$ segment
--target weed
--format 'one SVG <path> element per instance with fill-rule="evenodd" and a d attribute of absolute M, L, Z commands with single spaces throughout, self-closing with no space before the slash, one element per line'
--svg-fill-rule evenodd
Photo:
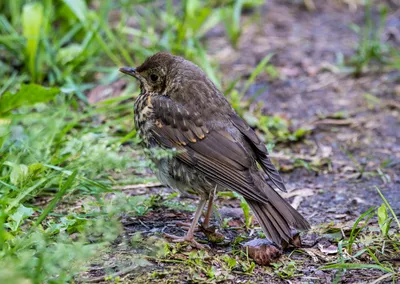
<path fill-rule="evenodd" d="M 296 263 L 292 261 L 285 263 L 274 263 L 270 264 L 274 267 L 274 273 L 278 275 L 280 278 L 285 279 L 289 279 L 293 277 L 294 276 L 297 269 Z"/>
<path fill-rule="evenodd" d="M 372 16 L 372 1 L 368 0 L 365 6 L 365 19 L 366 25 L 362 32 L 359 26 L 353 25 L 352 27 L 359 35 L 359 40 L 358 45 L 356 49 L 355 55 L 353 55 L 348 64 L 353 67 L 355 71 L 353 71 L 356 76 L 359 76 L 370 63 L 373 60 L 383 63 L 387 63 L 387 64 L 391 61 L 388 57 L 389 52 L 389 48 L 387 44 L 382 43 L 381 36 L 388 12 L 388 8 L 385 6 L 381 6 L 379 13 L 379 20 L 378 24 L 374 23 Z"/>
<path fill-rule="evenodd" d="M 334 282 L 337 283 L 347 270 L 356 269 L 376 269 L 385 272 L 395 281 L 399 276 L 395 268 L 388 262 L 383 262 L 379 260 L 382 256 L 386 258 L 394 257 L 396 250 L 398 253 L 399 239 L 399 234 L 392 231 L 390 233 L 390 225 L 392 218 L 389 218 L 387 210 L 390 211 L 394 219 L 398 220 L 391 207 L 379 189 L 380 188 L 376 188 L 384 203 L 377 209 L 373 207 L 368 210 L 359 217 L 355 222 L 352 228 L 349 238 L 339 241 L 338 246 L 338 252 L 339 256 L 336 263 L 328 264 L 319 269 L 338 269 Z M 367 226 L 370 219 L 376 215 L 378 218 L 378 222 L 380 229 L 380 234 Z M 359 258 L 364 255 L 368 255 L 371 261 L 376 263 L 360 263 Z M 362 247 L 354 254 L 353 249 Z M 362 233 L 365 228 L 367 228 L 371 231 Z M 359 227 L 360 222 L 365 219 L 364 223 Z M 397 227 L 400 229 L 400 222 Z"/>
<path fill-rule="evenodd" d="M 113 190 L 113 185 L 138 183 L 154 179 L 146 170 L 150 165 L 136 149 L 139 141 L 133 126 L 131 97 L 134 89 L 130 84 L 120 97 L 109 99 L 89 107 L 85 92 L 100 83 L 108 85 L 117 79 L 117 67 L 127 64 L 133 67 L 154 52 L 164 50 L 183 55 L 199 64 L 216 84 L 221 86 L 213 65 L 209 60 L 201 40 L 207 32 L 219 23 L 232 20 L 236 23 L 235 40 L 238 39 L 241 8 L 256 1 L 244 1 L 240 4 L 231 3 L 210 7 L 199 1 L 183 1 L 179 6 L 168 0 L 164 9 L 146 2 L 133 5 L 125 1 L 102 1 L 89 8 L 87 1 L 80 0 L 44 1 L 11 1 L 0 4 L 1 13 L 0 18 L 0 86 L 0 282 L 71 282 L 92 258 L 106 250 L 121 232 L 120 215 L 142 216 L 155 206 L 183 207 L 170 198 L 161 202 L 159 196 L 130 196 Z M 150 243 L 146 247 L 156 246 L 157 255 L 166 256 L 175 252 L 167 246 Z M 217 279 L 216 267 L 209 265 L 202 270 L 209 279 Z M 191 258 L 194 264 L 204 261 L 204 255 Z M 175 154 L 159 150 L 159 156 Z M 109 20 L 116 11 L 119 16 L 114 20 Z M 135 24 L 128 23 L 133 16 Z"/>

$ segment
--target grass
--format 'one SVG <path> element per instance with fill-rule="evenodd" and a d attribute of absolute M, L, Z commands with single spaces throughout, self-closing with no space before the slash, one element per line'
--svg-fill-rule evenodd
<path fill-rule="evenodd" d="M 386 273 L 385 277 L 391 279 L 395 282 L 400 276 L 398 271 L 394 264 L 389 260 L 399 254 L 400 236 L 398 232 L 400 225 L 396 215 L 379 188 L 375 187 L 383 201 L 382 205 L 378 208 L 373 207 L 365 212 L 355 221 L 348 238 L 342 239 L 338 244 L 338 249 L 339 257 L 335 263 L 329 264 L 322 267 L 319 269 L 337 269 L 337 275 L 334 282 L 337 284 L 347 270 L 360 269 L 372 269 L 379 270 Z M 372 217 L 377 217 L 380 230 L 375 230 L 368 222 Z M 392 219 L 396 219 L 398 227 L 397 231 L 390 227 Z M 369 264 L 359 260 L 365 258 L 369 259 Z M 389 218 L 388 210 L 393 215 Z M 364 224 L 360 225 L 361 221 Z"/>
<path fill-rule="evenodd" d="M 85 270 L 85 266 L 99 254 L 103 253 L 121 233 L 120 214 L 143 215 L 155 205 L 158 199 L 144 195 L 127 197 L 112 188 L 116 185 L 144 183 L 155 179 L 145 170 L 150 166 L 137 146 L 139 140 L 133 127 L 131 90 L 136 88 L 133 82 L 120 97 L 89 106 L 85 92 L 100 84 L 109 84 L 116 80 L 118 67 L 125 65 L 135 66 L 150 54 L 160 50 L 166 50 L 183 55 L 199 63 L 216 84 L 220 85 L 214 66 L 208 59 L 201 39 L 215 25 L 229 20 L 239 27 L 240 11 L 243 5 L 259 5 L 250 1 L 243 1 L 240 6 L 229 4 L 212 8 L 197 1 L 185 1 L 180 8 L 168 0 L 165 8 L 145 2 L 132 5 L 123 2 L 101 1 L 95 11 L 82 0 L 51 1 L 44 0 L 35 2 L 13 1 L 1 4 L 0 29 L 0 45 L 2 70 L 0 96 L 0 266 L 0 283 L 15 283 L 27 281 L 33 283 L 54 282 L 61 283 L 73 281 L 78 273 Z M 120 11 L 119 18 L 111 22 L 106 19 L 115 11 Z M 135 25 L 126 25 L 128 17 L 136 19 Z M 165 205 L 174 206 L 167 199 Z M 236 16 L 231 19 L 232 8 Z M 68 207 L 79 202 L 80 206 Z"/>
<path fill-rule="evenodd" d="M 66 283 L 82 280 L 82 274 L 118 243 L 123 233 L 121 218 L 126 215 L 143 216 L 160 206 L 176 209 L 193 210 L 192 206 L 175 202 L 172 197 L 146 194 L 128 195 L 115 188 L 127 185 L 142 184 L 156 180 L 148 170 L 151 166 L 138 146 L 139 142 L 133 123 L 133 99 L 139 90 L 132 79 L 119 96 L 94 104 L 89 104 L 86 93 L 98 86 L 109 86 L 118 80 L 118 67 L 126 65 L 135 66 L 156 51 L 167 50 L 184 56 L 200 65 L 217 86 L 224 90 L 236 111 L 245 117 L 271 147 L 276 143 L 290 143 L 305 138 L 310 131 L 302 128 L 292 130 L 290 120 L 277 116 L 267 116 L 262 113 L 262 102 L 253 110 L 258 93 L 249 99 L 247 93 L 260 74 L 267 74 L 272 80 L 279 77 L 276 67 L 270 63 L 273 53 L 265 56 L 245 81 L 237 79 L 226 86 L 222 85 L 217 64 L 209 59 L 204 38 L 216 25 L 222 25 L 234 48 L 238 45 L 245 19 L 241 16 L 243 9 L 257 9 L 264 1 L 183 1 L 177 4 L 173 1 L 151 3 L 151 1 L 95 1 L 72 0 L 56 1 L 49 0 L 31 1 L 14 0 L 0 2 L 0 227 L 0 283 Z M 148 251 L 143 255 L 129 258 L 130 265 L 143 265 L 145 258 L 160 262 L 180 264 L 189 269 L 191 277 L 200 281 L 219 281 L 232 279 L 232 275 L 255 275 L 256 265 L 238 246 L 242 238 L 238 238 L 231 253 L 214 258 L 203 251 L 182 253 L 181 247 L 158 242 L 154 250 L 150 242 L 143 245 Z M 360 217 L 378 215 L 381 234 L 363 253 L 368 254 L 375 263 L 371 264 L 350 263 L 354 258 L 352 245 L 371 239 L 356 226 L 349 239 L 340 247 L 350 256 L 325 268 L 333 269 L 372 268 L 378 267 L 395 277 L 393 269 L 378 259 L 377 252 L 388 248 L 379 247 L 383 240 L 387 246 L 394 244 L 389 213 L 398 221 L 386 200 L 376 213 L 375 209 Z M 286 259 L 272 270 L 266 267 L 266 273 L 285 279 L 295 278 L 301 268 L 293 259 Z M 368 48 L 363 42 L 356 53 L 361 57 L 353 64 L 360 70 L 369 64 Z M 251 214 L 246 203 L 240 202 L 246 217 L 245 229 L 253 230 Z M 145 238 L 139 234 L 123 245 L 135 246 Z M 152 271 L 149 276 L 155 279 L 166 276 Z"/>
<path fill-rule="evenodd" d="M 399 69 L 396 63 L 396 48 L 387 43 L 383 43 L 382 38 L 383 30 L 385 26 L 388 12 L 390 8 L 384 5 L 379 5 L 378 17 L 373 16 L 376 6 L 373 5 L 371 0 L 365 1 L 364 10 L 365 8 L 364 16 L 365 26 L 362 28 L 355 24 L 350 27 L 359 35 L 359 40 L 356 47 L 355 53 L 349 60 L 348 64 L 351 68 L 354 75 L 359 77 L 364 72 L 371 67 L 372 63 L 377 62 L 384 66 L 388 66 L 395 69 Z"/>
<path fill-rule="evenodd" d="M 121 199 L 116 208 L 111 206 L 111 201 L 104 199 L 106 193 L 113 192 L 112 172 L 144 171 L 145 163 L 131 162 L 131 158 L 122 156 L 121 153 L 131 151 L 135 157 L 136 150 L 131 146 L 121 146 L 121 136 L 128 135 L 132 128 L 130 117 L 131 111 L 123 118 L 121 108 L 116 104 L 109 104 L 107 108 L 99 108 L 82 112 L 71 111 L 77 103 L 75 98 L 57 94 L 53 89 L 45 89 L 36 85 L 29 85 L 19 91 L 24 92 L 30 88 L 54 96 L 51 104 L 37 104 L 38 96 L 34 107 L 19 104 L 18 112 L 14 112 L 2 119 L 8 122 L 1 126 L 2 140 L 2 151 L 0 157 L 0 181 L 2 225 L 0 231 L 2 242 L 0 253 L 2 266 L 1 277 L 2 283 L 20 279 L 30 279 L 34 282 L 40 283 L 49 281 L 58 275 L 58 282 L 70 281 L 76 272 L 81 271 L 81 264 L 118 236 L 120 228 L 117 216 L 121 211 L 128 212 L 134 215 L 144 214 L 147 207 L 143 198 L 131 198 L 124 203 Z M 100 114 L 122 124 L 118 130 L 111 130 L 108 123 L 98 125 L 96 121 Z M 87 199 L 82 208 L 68 209 L 68 203 Z M 75 233 L 79 236 L 76 242 L 69 237 Z M 48 96 L 43 96 L 43 100 L 48 100 Z M 58 253 L 53 255 L 54 249 Z"/>

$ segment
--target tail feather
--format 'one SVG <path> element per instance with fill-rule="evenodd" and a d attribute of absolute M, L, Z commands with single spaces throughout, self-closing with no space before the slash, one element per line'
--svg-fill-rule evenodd
<path fill-rule="evenodd" d="M 275 209 L 271 204 L 267 204 L 263 207 L 261 207 L 266 216 L 268 216 L 277 229 L 277 230 L 282 237 L 291 238 L 292 234 L 291 235 L 291 230 L 287 222 L 281 214 L 276 214 Z"/>
<path fill-rule="evenodd" d="M 289 243 L 292 238 L 291 227 L 300 230 L 306 230 L 310 229 L 309 223 L 305 220 L 303 216 L 299 213 L 275 191 L 272 189 L 268 191 L 268 197 L 269 201 L 268 203 L 264 203 L 252 200 L 246 200 L 256 216 L 266 236 L 280 246 L 283 240 Z"/>

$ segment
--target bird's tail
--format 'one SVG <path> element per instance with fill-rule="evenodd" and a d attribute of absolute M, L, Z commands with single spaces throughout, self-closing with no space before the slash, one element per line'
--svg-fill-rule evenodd
<path fill-rule="evenodd" d="M 300 230 L 306 230 L 310 229 L 310 225 L 299 212 L 298 212 L 274 190 L 271 187 L 268 191 L 268 200 L 270 201 L 265 203 L 252 200 L 246 200 L 250 207 L 256 215 L 258 221 L 267 237 L 278 245 L 281 245 L 283 240 L 289 243 L 292 239 L 291 227 Z"/>

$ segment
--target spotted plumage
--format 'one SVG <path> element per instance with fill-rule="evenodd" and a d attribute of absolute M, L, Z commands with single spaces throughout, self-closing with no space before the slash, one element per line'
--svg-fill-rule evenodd
<path fill-rule="evenodd" d="M 280 246 L 282 241 L 290 242 L 292 238 L 291 227 L 302 230 L 309 229 L 309 223 L 275 191 L 266 180 L 264 173 L 276 188 L 285 191 L 285 186 L 278 172 L 270 161 L 269 154 L 265 146 L 246 122 L 237 115 L 227 100 L 200 68 L 191 62 L 179 57 L 166 53 L 159 53 L 147 59 L 139 68 L 121 68 L 121 71 L 137 78 L 141 86 L 141 93 L 135 102 L 135 123 L 146 148 L 159 147 L 165 149 L 176 149 L 176 155 L 153 160 L 158 168 L 157 175 L 162 183 L 182 191 L 195 191 L 201 198 L 199 208 L 195 215 L 194 222 L 185 240 L 193 240 L 193 228 L 197 222 L 206 201 L 215 190 L 232 190 L 242 195 L 253 210 L 267 236 Z"/>

